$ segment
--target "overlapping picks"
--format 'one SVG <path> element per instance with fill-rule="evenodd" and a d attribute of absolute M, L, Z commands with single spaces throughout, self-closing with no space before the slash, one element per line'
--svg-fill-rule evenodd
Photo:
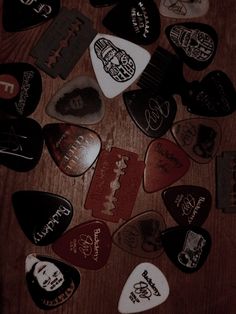
<path fill-rule="evenodd" d="M 80 283 L 80 274 L 77 269 L 63 262 L 53 258 L 46 256 L 39 255 L 35 254 L 30 254 L 26 257 L 25 264 L 26 279 L 28 290 L 33 300 L 38 307 L 43 310 L 50 310 L 56 308 L 61 305 L 67 301 L 71 298 L 78 287 Z"/>
<path fill-rule="evenodd" d="M 124 286 L 119 300 L 118 307 L 118 311 L 121 313 L 138 313 L 155 307 L 163 303 L 167 298 L 169 294 L 169 286 L 166 278 L 159 268 L 154 265 L 150 263 L 145 262 L 140 264 L 136 266 L 128 278 Z"/>
<path fill-rule="evenodd" d="M 89 77 L 85 76 L 79 76 L 65 84 L 53 97 L 48 104 L 46 110 L 47 114 L 59 120 L 70 123 L 81 125 L 86 125 L 93 124 L 97 123 L 102 120 L 105 112 L 105 108 L 101 91 L 98 85 L 95 80 Z"/>
<path fill-rule="evenodd" d="M 44 126 L 43 130 L 44 132 L 45 142 L 50 153 L 54 161 L 59 168 L 62 172 L 69 176 L 80 176 L 90 168 L 97 158 L 101 148 L 101 141 L 99 136 L 93 131 L 89 129 L 70 124 L 62 123 L 52 123 Z"/>
<path fill-rule="evenodd" d="M 111 246 L 111 237 L 110 232 L 108 226 L 104 222 L 97 220 L 93 220 L 81 224 L 69 230 L 53 244 L 52 248 L 55 253 L 65 260 L 76 266 L 81 267 L 86 269 L 95 270 L 102 268 L 106 264 L 110 254 Z"/>
<path fill-rule="evenodd" d="M 201 226 L 207 218 L 211 209 L 212 203 L 212 197 L 210 193 L 206 188 L 198 186 L 188 185 L 181 185 L 168 188 L 162 192 L 162 197 L 164 201 L 166 208 L 177 223 L 184 226 L 195 225 Z"/>
<path fill-rule="evenodd" d="M 133 83 L 139 76 L 145 68 L 151 57 L 148 51 L 140 46 L 129 41 L 116 36 L 98 33 L 90 45 L 90 54 L 93 67 L 98 82 L 104 95 L 109 98 L 113 98 L 121 93 Z"/>
<path fill-rule="evenodd" d="M 35 245 L 41 246 L 50 244 L 56 240 L 66 229 L 70 223 L 73 215 L 73 208 L 70 202 L 62 196 L 42 191 L 18 191 L 13 193 L 12 197 L 12 201 L 17 219 L 23 231 L 29 240 Z"/>
<path fill-rule="evenodd" d="M 113 33 L 116 35 L 131 41 L 137 44 L 142 45 L 147 45 L 152 43 L 157 40 L 160 34 L 160 16 L 159 11 L 155 2 L 154 1 L 144 0 L 139 1 L 135 0 L 131 0 L 127 1 L 122 1 L 120 2 L 110 10 L 103 20 L 103 25 Z M 122 21 L 120 20 L 122 15 Z"/>

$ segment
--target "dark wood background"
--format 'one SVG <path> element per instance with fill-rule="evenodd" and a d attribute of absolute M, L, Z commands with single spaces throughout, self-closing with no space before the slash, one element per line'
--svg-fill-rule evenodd
<path fill-rule="evenodd" d="M 74 178 L 64 175 L 57 167 L 49 155 L 45 145 L 39 165 L 29 172 L 18 173 L 0 165 L 0 255 L 1 313 L 8 314 L 22 313 L 31 314 L 42 312 L 32 301 L 26 287 L 24 269 L 25 257 L 32 252 L 56 257 L 50 246 L 44 247 L 36 247 L 25 237 L 16 220 L 11 202 L 11 196 L 14 191 L 31 189 L 47 191 L 64 196 L 72 202 L 74 209 L 74 216 L 69 228 L 92 219 L 91 212 L 83 209 L 85 198 L 94 170 L 94 166 L 82 176 Z M 214 201 L 210 214 L 203 227 L 211 233 L 213 245 L 209 256 L 203 267 L 197 273 L 185 274 L 176 268 L 164 253 L 158 258 L 150 261 L 159 267 L 167 277 L 170 287 L 170 294 L 166 302 L 145 313 L 176 314 L 234 314 L 236 306 L 236 214 L 224 214 L 216 209 Z M 108 263 L 99 271 L 80 270 L 82 278 L 80 286 L 72 298 L 62 306 L 49 312 L 53 313 L 82 314 L 118 314 L 117 305 L 122 288 L 133 267 L 146 260 L 126 253 L 113 245 Z M 194 20 L 212 25 L 219 35 L 219 43 L 217 52 L 213 62 L 206 70 L 197 72 L 185 67 L 184 73 L 187 80 L 200 79 L 210 71 L 217 69 L 224 70 L 236 85 L 236 4 L 235 0 L 210 0 L 210 10 L 205 16 Z M 151 140 L 136 127 L 127 113 L 121 96 L 111 99 L 105 99 L 106 112 L 103 120 L 90 128 L 98 132 L 102 139 L 104 146 L 111 145 L 139 153 L 140 159 L 144 159 L 146 149 Z M 0 36 L 0 63 L 23 61 L 34 64 L 34 59 L 28 55 L 31 49 L 51 22 L 49 22 L 29 30 L 17 33 L 8 33 L 1 30 Z M 215 196 L 215 164 L 214 160 L 208 164 L 202 165 L 192 162 L 188 173 L 175 185 L 186 184 L 200 185 L 210 190 L 214 200 Z M 65 82 L 59 78 L 54 79 L 41 72 L 43 80 L 43 92 L 37 110 L 30 116 L 43 126 L 47 123 L 58 122 L 45 114 L 45 107 L 53 95 Z M 177 225 L 164 207 L 160 192 L 146 194 L 141 185 L 132 216 L 149 209 L 158 210 L 164 217 L 168 228 Z M 111 8 L 93 8 L 88 1 L 76 0 L 64 0 L 61 4 L 69 8 L 76 8 L 91 19 L 97 31 L 109 33 L 101 24 L 102 19 Z M 223 139 L 218 153 L 227 150 L 236 150 L 235 113 L 227 117 L 215 119 L 222 125 Z M 79 75 L 88 75 L 95 78 L 88 51 L 88 49 L 68 77 L 67 81 Z M 172 52 L 163 30 L 167 25 L 180 21 L 161 16 L 161 36 L 155 43 L 146 47 L 151 53 L 159 44 Z M 181 104 L 180 99 L 176 97 L 178 104 L 177 121 L 184 118 L 197 117 L 189 114 Z M 118 224 L 108 223 L 111 233 L 118 228 Z M 172 135 L 168 132 L 164 137 L 173 140 Z M 138 87 L 134 83 L 130 89 Z"/>

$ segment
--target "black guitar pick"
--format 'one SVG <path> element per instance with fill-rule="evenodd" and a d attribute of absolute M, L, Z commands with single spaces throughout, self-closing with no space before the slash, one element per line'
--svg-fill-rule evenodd
<path fill-rule="evenodd" d="M 3 14 L 2 16 L 3 26 L 6 32 L 16 32 L 26 30 L 33 27 L 37 26 L 51 19 L 57 15 L 59 11 L 60 7 L 60 0 L 43 0 L 42 2 L 37 0 L 4 0 L 3 7 Z"/>
<path fill-rule="evenodd" d="M 27 116 L 34 112 L 38 103 L 39 102 L 42 90 L 42 81 L 41 76 L 39 72 L 35 67 L 30 64 L 26 63 L 9 63 L 7 64 L 0 64 L 0 98 L 1 110 L 10 115 L 18 117 Z"/>
<path fill-rule="evenodd" d="M 26 281 L 29 292 L 33 300 L 37 306 L 41 309 L 46 310 L 50 310 L 55 308 L 61 305 L 70 299 L 78 287 L 80 283 L 80 274 L 76 268 L 70 266 L 63 262 L 53 258 L 46 256 L 31 254 L 26 257 L 25 263 Z"/>
<path fill-rule="evenodd" d="M 23 231 L 28 238 L 33 244 L 42 246 L 47 245 L 55 241 L 67 228 L 73 216 L 73 207 L 69 201 L 61 196 L 50 193 L 39 191 L 18 191 L 12 194 L 12 201 L 16 216 Z"/>
<path fill-rule="evenodd" d="M 112 5 L 116 3 L 118 1 L 116 0 L 89 0 L 91 5 L 95 7 L 103 7 Z"/>
<path fill-rule="evenodd" d="M 186 23 L 174 24 L 167 27 L 165 31 L 168 39 L 171 45 L 174 49 L 176 53 L 187 65 L 193 69 L 198 70 L 202 70 L 208 66 L 212 61 L 215 55 L 217 47 L 218 41 L 218 37 L 216 32 L 210 25 L 199 23 L 190 23 Z"/>
<path fill-rule="evenodd" d="M 109 12 L 108 13 L 103 20 L 103 25 L 117 36 L 124 38 L 138 44 L 143 45 L 147 45 L 153 43 L 159 37 L 160 33 L 160 18 L 159 11 L 155 2 L 151 0 L 130 0 L 126 1 L 122 1 Z"/>
<path fill-rule="evenodd" d="M 144 134 L 151 137 L 160 137 L 164 135 L 168 130 L 171 126 L 175 117 L 177 108 L 176 103 L 173 97 L 169 97 L 165 99 L 153 92 L 152 90 L 141 89 L 123 93 L 123 98 L 128 111 L 131 117 Z"/>
<path fill-rule="evenodd" d="M 209 233 L 204 229 L 200 227 L 194 226 L 187 227 L 174 227 L 167 229 L 161 233 L 161 238 L 166 254 L 175 265 L 177 267 L 182 271 L 188 273 L 192 273 L 199 270 L 203 265 L 206 260 L 211 248 L 211 238 Z"/>
<path fill-rule="evenodd" d="M 9 119 L 1 120 L 0 129 L 0 163 L 9 168 L 18 171 L 28 171 L 34 168 L 37 164 L 41 156 L 44 142 L 41 126 L 35 120 L 28 118 L 21 118 L 19 119 Z"/>

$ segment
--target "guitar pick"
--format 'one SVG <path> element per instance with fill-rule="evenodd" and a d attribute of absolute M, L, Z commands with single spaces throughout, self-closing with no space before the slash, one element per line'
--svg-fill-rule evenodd
<path fill-rule="evenodd" d="M 160 17 L 158 9 L 156 3 L 152 1 L 146 0 L 128 0 L 130 1 L 122 2 L 118 3 L 118 5 L 114 6 L 110 12 L 106 15 L 102 22 L 105 27 L 113 33 L 118 36 L 124 38 L 133 42 L 140 45 L 147 45 L 152 43 L 156 41 L 160 34 Z M 122 17 L 122 23 L 121 20 L 121 15 Z"/>
<path fill-rule="evenodd" d="M 90 4 L 95 7 L 100 7 L 109 6 L 114 4 L 118 1 L 114 0 L 89 0 Z"/>
<path fill-rule="evenodd" d="M 43 130 L 44 132 L 45 142 L 50 153 L 54 161 L 59 168 L 62 172 L 69 176 L 80 176 L 90 168 L 95 161 L 100 151 L 101 147 L 101 141 L 98 135 L 93 131 L 89 129 L 77 126 L 71 124 L 59 123 L 52 123 L 44 126 Z"/>
<path fill-rule="evenodd" d="M 162 192 L 162 197 L 164 202 L 167 209 L 178 224 L 186 226 L 191 225 L 196 225 L 200 226 L 204 223 L 208 216 L 212 203 L 212 198 L 210 192 L 206 189 L 202 187 L 198 186 L 188 185 L 181 185 L 168 188 Z"/>
<path fill-rule="evenodd" d="M 18 117 L 27 116 L 34 112 L 38 103 L 39 102 L 42 90 L 42 81 L 41 76 L 38 70 L 32 65 L 27 63 L 20 62 L 18 63 L 12 63 L 0 64 L 0 96 L 1 110 L 11 115 Z"/>
<path fill-rule="evenodd" d="M 98 83 L 100 86 L 102 91 L 107 98 L 112 98 L 123 92 L 127 88 L 138 78 L 150 60 L 150 53 L 143 48 L 131 42 L 116 36 L 104 34 L 98 34 L 96 36 L 90 45 L 90 54 L 93 67 Z"/>
<path fill-rule="evenodd" d="M 199 270 L 202 267 L 206 260 L 210 251 L 211 245 L 211 239 L 210 235 L 207 230 L 200 227 L 194 226 L 190 226 L 186 227 L 173 227 L 165 230 L 161 235 L 162 242 L 166 253 L 170 260 L 182 271 L 188 273 L 192 273 Z"/>
<path fill-rule="evenodd" d="M 47 245 L 55 241 L 66 229 L 70 223 L 73 215 L 73 207 L 69 201 L 61 196 L 46 192 L 38 191 L 18 191 L 12 194 L 12 201 L 17 219 L 23 231 L 27 237 L 33 244 L 42 246 L 43 245 Z"/>
<path fill-rule="evenodd" d="M 172 18 L 181 18 L 179 19 L 188 18 L 195 18 L 203 16 L 206 14 L 209 8 L 209 1 L 207 0 L 202 1 L 196 0 L 161 0 L 159 8 L 161 14 L 164 16 Z"/>
<path fill-rule="evenodd" d="M 97 123 L 102 120 L 105 112 L 105 107 L 103 101 L 102 94 L 98 85 L 95 80 L 89 77 L 83 76 L 79 76 L 64 85 L 53 97 L 48 104 L 46 109 L 46 113 L 51 116 L 59 120 L 70 123 L 77 124 L 93 124 Z"/>
<path fill-rule="evenodd" d="M 21 118 L 19 119 L 9 119 L 1 120 L 0 129 L 0 164 L 5 166 L 16 171 L 28 171 L 32 169 L 36 166 L 40 159 L 42 152 L 44 142 L 43 137 L 41 126 L 35 120 L 28 118 Z"/>
<path fill-rule="evenodd" d="M 74 265 L 80 267 L 87 269 L 94 270 L 100 269 L 106 264 L 110 254 L 111 248 L 111 237 L 110 232 L 108 226 L 104 222 L 96 220 L 83 223 L 69 230 L 52 245 L 53 251 L 62 258 Z"/>
<path fill-rule="evenodd" d="M 70 299 L 78 287 L 80 283 L 80 274 L 77 269 L 51 257 L 33 254 L 30 254 L 26 257 L 25 264 L 26 279 L 28 290 L 33 300 L 37 306 L 41 309 L 46 310 L 50 310 L 55 308 L 61 305 Z"/>
<path fill-rule="evenodd" d="M 155 139 L 150 143 L 147 149 L 145 160 L 146 166 L 144 170 L 144 187 L 145 191 L 150 193 L 158 191 L 175 182 L 183 176 L 189 170 L 190 162 L 185 152 L 179 147 L 174 143 L 166 139 Z"/>
<path fill-rule="evenodd" d="M 159 256 L 163 251 L 162 244 L 160 238 L 160 232 L 166 229 L 165 224 L 163 217 L 157 212 L 150 210 L 152 211 L 147 211 L 132 218 L 122 225 L 121 225 L 119 229 L 114 232 L 112 238 L 113 243 L 125 251 L 131 254 L 145 258 L 155 258 Z"/>
<path fill-rule="evenodd" d="M 180 121 L 174 123 L 171 130 L 172 134 L 178 143 L 193 160 L 199 163 L 209 163 L 215 156 L 221 141 L 221 128 L 219 124 L 215 121 L 210 119 L 202 118 L 195 118 L 193 119 L 188 119 Z"/>
<path fill-rule="evenodd" d="M 143 89 L 124 92 L 123 94 L 123 98 L 127 109 L 131 117 L 135 123 L 145 135 L 152 137 L 160 137 L 164 135 L 168 130 L 171 126 L 175 117 L 177 109 L 176 103 L 173 97 L 169 97 L 165 99 L 160 96 L 151 90 Z"/>
<path fill-rule="evenodd" d="M 26 30 L 30 28 L 34 27 L 46 22 L 50 19 L 54 18 L 58 14 L 60 7 L 60 0 L 43 0 L 43 2 L 36 0 L 4 0 L 3 5 L 3 13 L 2 18 L 5 31 L 10 32 L 16 32 Z"/>
<path fill-rule="evenodd" d="M 118 307 L 118 311 L 121 313 L 138 313 L 155 307 L 159 305 L 164 302 L 167 298 L 169 294 L 169 286 L 166 278 L 162 272 L 154 265 L 150 263 L 145 262 L 140 264 L 136 266 L 128 278 L 124 286 L 119 300 Z"/>
<path fill-rule="evenodd" d="M 206 68 L 212 61 L 215 55 L 217 47 L 218 41 L 218 37 L 216 31 L 209 25 L 201 23 L 182 23 L 178 24 L 174 24 L 167 27 L 165 31 L 168 39 L 171 45 L 174 49 L 177 55 L 190 67 L 195 70 L 202 70 Z"/>

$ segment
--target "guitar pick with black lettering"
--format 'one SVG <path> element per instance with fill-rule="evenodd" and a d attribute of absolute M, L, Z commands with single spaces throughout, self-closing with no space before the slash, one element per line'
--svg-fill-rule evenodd
<path fill-rule="evenodd" d="M 102 221 L 97 220 L 93 220 L 81 224 L 69 230 L 63 235 L 57 241 L 53 243 L 52 248 L 55 253 L 65 260 L 78 267 L 81 267 L 86 269 L 95 270 L 102 268 L 107 262 L 110 254 L 112 242 L 109 227 Z"/>
<path fill-rule="evenodd" d="M 195 70 L 202 70 L 206 68 L 212 61 L 215 55 L 217 47 L 218 41 L 218 37 L 216 32 L 213 27 L 209 25 L 201 23 L 191 23 L 182 23 L 170 25 L 165 30 L 167 37 L 171 45 L 174 49 L 177 55 L 191 68 Z"/>
<path fill-rule="evenodd" d="M 205 188 L 199 186 L 187 185 L 181 185 L 168 188 L 162 192 L 162 197 L 166 207 L 169 212 L 176 222 L 180 225 L 188 226 L 189 225 L 196 225 L 200 226 L 204 223 L 208 216 L 212 205 L 212 198 L 210 192 Z"/>
<path fill-rule="evenodd" d="M 93 131 L 89 129 L 74 125 L 70 124 L 62 123 L 53 123 L 45 125 L 43 129 L 45 140 L 46 145 L 51 156 L 56 164 L 63 173 L 69 176 L 80 176 L 90 168 L 97 158 L 101 148 L 101 141 L 99 136 Z"/>
<path fill-rule="evenodd" d="M 135 267 L 130 275 L 127 280 L 124 286 L 119 300 L 118 307 L 118 311 L 121 313 L 137 313 L 148 310 L 157 306 L 163 303 L 167 298 L 169 294 L 169 285 L 165 276 L 161 271 L 161 270 L 154 265 L 150 263 L 145 262 L 140 264 Z"/>
<path fill-rule="evenodd" d="M 12 63 L 0 64 L 0 98 L 1 110 L 10 115 L 18 117 L 27 116 L 34 112 L 39 101 L 41 96 L 42 88 L 42 81 L 41 76 L 38 70 L 32 65 L 27 63 L 20 62 L 18 63 Z"/>
<path fill-rule="evenodd" d="M 13 193 L 12 197 L 12 201 L 17 219 L 23 231 L 27 237 L 33 244 L 41 246 L 50 244 L 56 240 L 66 229 L 70 223 L 73 215 L 73 208 L 70 202 L 62 196 L 42 191 L 18 191 Z"/>
<path fill-rule="evenodd" d="M 0 129 L 0 164 L 1 164 L 13 170 L 22 172 L 31 170 L 36 166 L 40 159 L 42 153 L 44 141 L 43 136 L 42 129 L 40 125 L 35 120 L 28 118 L 21 118 L 17 119 L 9 119 L 1 120 Z"/>
<path fill-rule="evenodd" d="M 160 96 L 151 90 L 143 89 L 124 92 L 123 94 L 123 98 L 127 109 L 131 117 L 135 123 L 145 135 L 156 138 L 163 136 L 168 130 L 171 126 L 176 115 L 177 107 L 176 103 L 173 97 L 164 98 Z"/>
<path fill-rule="evenodd" d="M 166 229 L 161 235 L 162 242 L 165 251 L 170 260 L 182 271 L 186 273 L 192 273 L 198 271 L 202 267 L 206 260 L 210 251 L 211 247 L 211 237 L 208 231 L 200 227 L 196 226 L 187 226 L 185 227 L 174 227 Z"/>
<path fill-rule="evenodd" d="M 25 264 L 26 281 L 28 290 L 33 300 L 38 307 L 43 310 L 51 310 L 61 305 L 67 301 L 71 298 L 78 287 L 80 283 L 80 274 L 77 269 L 63 262 L 53 258 L 46 256 L 34 254 L 30 254 L 26 257 Z"/>
<path fill-rule="evenodd" d="M 57 15 L 60 9 L 60 0 L 43 0 L 42 2 L 37 0 L 4 0 L 3 5 L 3 13 L 2 18 L 5 31 L 10 32 L 16 32 L 26 30 L 37 26 L 48 21 L 53 18 Z"/>
<path fill-rule="evenodd" d="M 116 35 L 120 37 L 124 38 L 133 42 L 140 45 L 147 45 L 152 43 L 158 39 L 160 32 L 160 17 L 159 12 L 157 6 L 155 2 L 151 0 L 129 0 L 127 1 L 122 1 L 115 6 L 108 13 L 103 20 L 103 25 L 109 30 Z"/>

